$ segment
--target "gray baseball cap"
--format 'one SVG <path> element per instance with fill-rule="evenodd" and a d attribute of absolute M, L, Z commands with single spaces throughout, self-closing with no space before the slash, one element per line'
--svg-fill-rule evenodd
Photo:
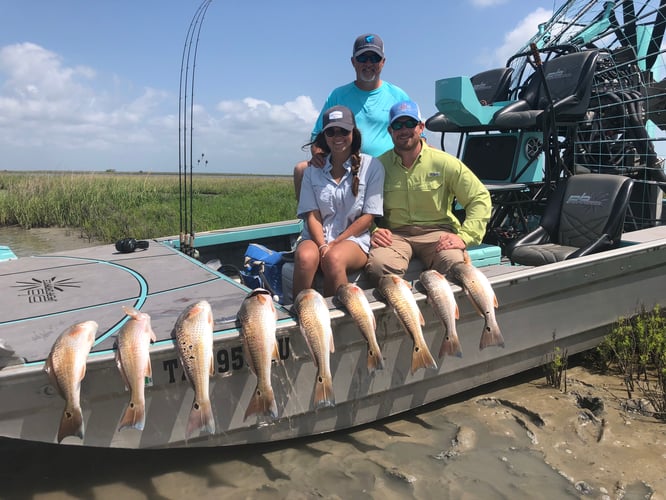
<path fill-rule="evenodd" d="M 354 44 L 353 53 L 353 58 L 363 53 L 372 51 L 384 58 L 384 46 L 383 41 L 379 35 L 373 34 L 366 34 L 358 36 Z"/>

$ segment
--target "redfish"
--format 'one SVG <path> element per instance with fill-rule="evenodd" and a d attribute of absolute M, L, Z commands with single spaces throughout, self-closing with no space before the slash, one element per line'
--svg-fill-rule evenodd
<path fill-rule="evenodd" d="M 335 402 L 332 377 L 330 369 L 330 353 L 334 353 L 334 344 L 331 326 L 330 315 L 327 303 L 320 293 L 313 289 L 305 289 L 298 294 L 294 302 L 293 308 L 298 318 L 299 326 L 309 348 L 312 357 L 318 369 L 314 394 L 314 404 L 315 408 L 334 406 Z"/>
<path fill-rule="evenodd" d="M 466 262 L 460 262 L 452 266 L 448 275 L 464 289 L 468 298 L 480 316 L 484 318 L 484 326 L 481 337 L 479 347 L 481 349 L 490 346 L 497 346 L 504 347 L 504 340 L 495 316 L 495 310 L 498 306 L 498 302 L 496 296 L 488 279 L 480 270 L 470 263 Z"/>
<path fill-rule="evenodd" d="M 421 272 L 419 280 L 427 292 L 427 301 L 433 309 L 444 327 L 444 336 L 439 353 L 440 358 L 446 354 L 459 357 L 462 357 L 462 350 L 456 328 L 456 321 L 459 317 L 459 311 L 452 288 L 446 278 L 437 271 L 433 269 Z"/>
<path fill-rule="evenodd" d="M 239 322 L 245 356 L 250 368 L 257 378 L 256 387 L 245 413 L 245 420 L 251 415 L 263 415 L 277 418 L 277 407 L 271 382 L 271 366 L 272 360 L 279 360 L 279 351 L 276 337 L 277 313 L 270 291 L 258 288 L 248 294 L 242 303 L 237 316 Z"/>
<path fill-rule="evenodd" d="M 46 361 L 44 369 L 50 378 L 53 384 L 66 402 L 59 428 L 57 438 L 59 444 L 66 436 L 75 436 L 84 439 L 84 426 L 80 401 L 80 389 L 82 380 L 85 376 L 87 359 L 94 342 L 98 326 L 95 321 L 86 321 L 71 326 L 61 333 L 54 343 Z"/>
<path fill-rule="evenodd" d="M 116 363 L 126 387 L 130 392 L 130 399 L 128 405 L 119 425 L 119 430 L 126 428 L 132 428 L 143 431 L 145 423 L 145 390 L 146 380 L 152 379 L 152 371 L 149 350 L 150 343 L 156 341 L 156 337 L 151 325 L 151 317 L 146 313 L 140 312 L 131 307 L 122 307 L 130 319 L 123 325 L 118 334 L 116 357 Z"/>
<path fill-rule="evenodd" d="M 397 275 L 390 274 L 380 277 L 378 289 L 395 313 L 406 332 L 413 338 L 413 346 L 411 370 L 412 374 L 421 368 L 437 368 L 437 364 L 431 354 L 423 336 L 422 327 L 425 323 L 409 283 Z"/>
<path fill-rule="evenodd" d="M 376 336 L 376 319 L 371 308 L 368 300 L 364 292 L 358 285 L 351 283 L 346 283 L 339 286 L 336 292 L 336 298 L 347 310 L 363 335 L 367 342 L 367 367 L 369 371 L 384 368 L 383 358 Z"/>
<path fill-rule="evenodd" d="M 186 439 L 195 431 L 205 431 L 212 434 L 215 432 L 215 425 L 209 393 L 209 378 L 214 375 L 213 340 L 214 321 L 211 306 L 205 299 L 187 307 L 179 316 L 174 327 L 174 333 L 179 360 L 184 369 L 185 374 L 194 390 L 194 398 L 186 430 Z"/>

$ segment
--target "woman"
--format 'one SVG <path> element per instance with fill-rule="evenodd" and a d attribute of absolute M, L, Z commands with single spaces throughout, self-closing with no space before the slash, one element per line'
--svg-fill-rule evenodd
<path fill-rule="evenodd" d="M 303 238 L 296 249 L 293 288 L 294 298 L 302 289 L 313 288 L 316 272 L 321 268 L 324 278 L 324 296 L 333 296 L 339 285 L 347 282 L 347 272 L 361 270 L 366 263 L 370 245 L 370 228 L 375 217 L 383 215 L 383 194 L 384 168 L 376 158 L 360 153 L 361 134 L 356 125 L 352 112 L 344 106 L 333 106 L 324 113 L 322 130 L 312 142 L 323 149 L 327 155 L 326 164 L 321 168 L 311 166 L 305 169 L 298 207 L 298 217 L 304 220 Z"/>

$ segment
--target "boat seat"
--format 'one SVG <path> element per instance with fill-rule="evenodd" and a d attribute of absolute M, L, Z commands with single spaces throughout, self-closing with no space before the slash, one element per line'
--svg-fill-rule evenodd
<path fill-rule="evenodd" d="M 545 61 L 542 66 L 544 79 L 535 73 L 521 94 L 520 99 L 502 108 L 495 114 L 491 123 L 495 130 L 538 129 L 546 129 L 547 111 L 553 112 L 556 124 L 574 123 L 582 119 L 588 109 L 598 53 L 595 49 L 567 54 Z M 547 82 L 547 86 L 552 102 L 548 100 L 548 94 L 543 84 L 543 79 Z"/>
<path fill-rule="evenodd" d="M 473 128 L 477 129 L 487 124 L 498 109 L 505 104 L 508 99 L 513 67 L 503 67 L 485 71 L 477 74 L 468 79 L 464 77 L 449 78 L 438 81 L 436 89 L 437 99 L 437 108 L 441 111 L 426 120 L 426 129 L 436 132 L 459 132 L 463 129 Z M 503 103 L 495 108 L 495 103 Z"/>
<path fill-rule="evenodd" d="M 611 249 L 620 246 L 625 216 L 630 199 L 633 180 L 627 177 L 609 174 L 578 174 L 561 180 L 556 189 L 550 196 L 539 226 L 507 247 L 507 255 L 513 264 L 536 266 L 570 259 Z"/>

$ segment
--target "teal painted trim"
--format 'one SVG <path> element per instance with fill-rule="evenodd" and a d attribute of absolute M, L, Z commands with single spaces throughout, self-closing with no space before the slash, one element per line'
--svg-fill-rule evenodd
<path fill-rule="evenodd" d="M 140 291 L 139 295 L 136 299 L 134 306 L 135 309 L 140 310 L 147 298 L 148 292 L 148 286 L 146 280 L 134 270 L 118 264 L 98 259 L 94 259 L 75 257 L 66 257 L 59 258 L 91 262 L 111 266 L 127 272 L 136 279 L 140 286 Z M 114 334 L 128 321 L 129 317 L 125 316 L 124 318 L 102 336 L 96 339 L 93 346 L 97 345 L 107 339 Z M 44 317 L 57 316 L 71 311 L 64 311 L 41 316 L 37 316 L 0 324 L 12 324 L 39 319 Z M 124 301 L 116 301 L 83 308 L 80 310 L 91 310 L 117 303 L 126 302 Z M 47 256 L 37 256 L 33 258 L 50 258 Z"/>
<path fill-rule="evenodd" d="M 195 248 L 214 246 L 242 241 L 255 241 L 262 238 L 268 238 L 286 235 L 296 235 L 303 231 L 303 222 L 299 220 L 289 223 L 279 223 L 256 227 L 252 226 L 245 228 L 237 228 L 232 230 L 207 233 L 195 235 Z M 163 240 L 161 243 L 176 249 L 180 248 L 180 243 L 178 239 L 174 238 L 169 240 Z"/>
<path fill-rule="evenodd" d="M 16 260 L 17 258 L 15 254 L 13 252 L 8 246 L 0 245 L 0 262 L 11 260 Z"/>

